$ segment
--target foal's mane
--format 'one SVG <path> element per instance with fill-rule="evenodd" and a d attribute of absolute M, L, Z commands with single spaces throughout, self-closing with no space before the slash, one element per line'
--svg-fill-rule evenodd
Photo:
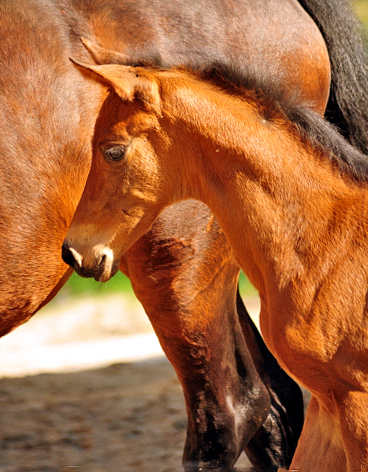
<path fill-rule="evenodd" d="M 341 172 L 359 182 L 368 181 L 368 156 L 352 145 L 347 140 L 339 131 L 337 127 L 313 110 L 312 106 L 303 105 L 297 94 L 286 91 L 282 84 L 265 75 L 261 75 L 249 66 L 246 74 L 228 66 L 224 68 L 221 64 L 217 64 L 212 61 L 211 65 L 204 67 L 191 64 L 187 69 L 200 79 L 205 80 L 221 88 L 226 93 L 239 96 L 253 101 L 262 117 L 271 122 L 283 119 L 293 126 L 296 132 L 301 139 L 310 143 L 314 148 L 319 149 L 326 153 L 331 161 L 335 163 Z"/>
<path fill-rule="evenodd" d="M 342 135 L 337 128 L 320 115 L 312 110 L 312 106 L 300 105 L 301 101 L 297 95 L 285 90 L 281 83 L 276 81 L 270 76 L 262 75 L 250 65 L 241 70 L 228 64 L 226 66 L 215 59 L 209 58 L 204 62 L 200 54 L 194 54 L 189 62 L 174 69 L 186 72 L 219 88 L 225 93 L 245 98 L 253 101 L 256 105 L 261 116 L 270 122 L 281 119 L 285 120 L 294 127 L 296 132 L 303 140 L 308 142 L 315 148 L 321 150 L 328 155 L 331 161 L 335 163 L 341 172 L 359 182 L 368 181 L 368 156 L 350 144 Z M 132 58 L 128 61 L 129 65 L 145 67 L 155 70 L 168 70 L 173 68 L 163 63 L 160 55 L 137 59 Z"/>

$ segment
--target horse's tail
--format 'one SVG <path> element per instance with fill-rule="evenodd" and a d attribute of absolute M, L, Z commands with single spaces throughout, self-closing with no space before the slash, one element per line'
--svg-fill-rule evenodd
<path fill-rule="evenodd" d="M 352 9 L 349 0 L 299 0 L 300 4 L 312 18 L 320 30 L 326 43 L 331 63 L 332 78 L 330 95 L 325 116 L 329 121 L 337 126 L 348 140 L 366 154 L 368 154 L 368 54 L 365 48 L 364 35 L 364 30 Z"/>

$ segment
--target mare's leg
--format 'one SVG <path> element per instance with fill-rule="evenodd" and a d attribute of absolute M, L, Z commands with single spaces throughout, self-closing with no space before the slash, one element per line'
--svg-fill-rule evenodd
<path fill-rule="evenodd" d="M 237 309 L 245 340 L 261 379 L 267 387 L 270 395 L 271 403 L 270 412 L 265 422 L 248 444 L 245 450 L 252 463 L 262 469 L 270 470 L 275 466 L 288 468 L 296 447 L 304 423 L 303 404 L 303 397 L 299 386 L 287 375 L 267 348 L 258 330 L 249 316 L 239 295 L 237 301 Z M 265 444 L 268 444 L 269 452 L 265 452 Z M 278 457 L 278 462 L 274 459 Z"/>
<path fill-rule="evenodd" d="M 176 371 L 183 388 L 188 414 L 188 429 L 183 461 L 189 466 L 231 467 L 247 444 L 253 441 L 252 460 L 255 466 L 262 467 L 265 462 L 273 467 L 289 465 L 293 452 L 293 446 L 289 448 L 290 426 L 287 415 L 287 408 L 282 403 L 285 398 L 272 399 L 272 410 L 270 414 L 272 389 L 277 383 L 277 379 L 269 379 L 264 344 L 259 348 L 260 336 L 256 336 L 248 315 L 243 306 L 242 327 L 236 309 L 236 294 L 238 269 L 223 233 L 206 206 L 192 201 L 172 206 L 164 212 L 151 230 L 129 250 L 121 268 L 129 275 L 135 292 L 145 308 L 165 352 Z M 300 426 L 290 433 L 295 444 Z M 286 449 L 280 451 L 280 445 L 286 443 Z"/>

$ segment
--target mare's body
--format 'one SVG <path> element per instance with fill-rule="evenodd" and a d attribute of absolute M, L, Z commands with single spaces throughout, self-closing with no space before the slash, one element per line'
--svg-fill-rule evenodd
<path fill-rule="evenodd" d="M 0 334 L 4 335 L 28 319 L 55 295 L 70 274 L 60 257 L 60 247 L 83 189 L 90 165 L 92 133 L 99 109 L 105 96 L 105 88 L 79 72 L 69 60 L 70 56 L 84 62 L 93 60 L 78 39 L 82 36 L 106 48 L 135 56 L 154 56 L 169 64 L 180 64 L 194 58 L 197 62 L 215 59 L 225 68 L 230 63 L 242 73 L 250 66 L 282 83 L 285 89 L 297 94 L 301 102 L 322 113 L 329 94 L 330 66 L 327 55 L 332 58 L 332 93 L 331 112 L 340 111 L 352 129 L 350 137 L 364 134 L 367 110 L 365 68 L 360 39 L 351 24 L 355 22 L 344 2 L 304 2 L 328 39 L 327 48 L 316 25 L 296 1 L 264 0 L 235 2 L 177 1 L 170 5 L 162 1 L 84 0 L 0 0 L 0 147 L 1 211 Z M 238 268 L 226 239 L 207 207 L 197 202 L 185 202 L 166 210 L 154 226 L 122 258 L 120 267 L 129 277 L 183 386 L 188 412 L 188 436 L 183 459 L 213 465 L 232 464 L 245 444 L 254 464 L 263 467 L 288 464 L 301 426 L 301 406 L 296 388 L 284 375 L 257 335 L 239 298 L 237 311 L 235 305 Z M 239 390 L 238 408 L 242 411 L 235 428 L 234 409 L 223 401 L 226 382 L 233 383 Z M 218 362 L 226 353 L 231 370 Z M 210 360 L 205 353 L 214 351 L 218 353 Z M 348 48 L 342 38 L 350 38 Z"/>
<path fill-rule="evenodd" d="M 234 252 L 235 258 L 258 290 L 261 298 L 261 329 L 267 345 L 287 372 L 312 392 L 313 396 L 291 468 L 304 472 L 326 471 L 349 472 L 368 469 L 368 314 L 366 301 L 368 294 L 368 235 L 367 231 L 368 197 L 368 162 L 366 157 L 350 145 L 318 115 L 291 103 L 272 89 L 270 98 L 261 88 L 228 92 L 183 71 L 146 69 L 137 67 L 107 65 L 91 67 L 114 90 L 103 105 L 97 122 L 92 165 L 85 190 L 67 234 L 63 254 L 79 273 L 107 280 L 113 273 L 112 269 L 129 248 L 153 223 L 167 205 L 193 197 L 207 204 L 217 218 Z M 227 386 L 226 402 L 235 405 L 236 391 Z"/>

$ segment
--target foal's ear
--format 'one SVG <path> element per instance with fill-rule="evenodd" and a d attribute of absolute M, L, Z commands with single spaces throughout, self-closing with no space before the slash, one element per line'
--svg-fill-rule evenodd
<path fill-rule="evenodd" d="M 141 67 L 136 67 L 113 64 L 99 65 L 87 65 L 79 63 L 71 59 L 74 64 L 83 70 L 88 71 L 97 76 L 104 83 L 115 91 L 123 101 L 133 102 L 134 100 L 143 102 L 155 111 L 160 113 L 160 96 L 157 82 L 153 73 Z"/>

